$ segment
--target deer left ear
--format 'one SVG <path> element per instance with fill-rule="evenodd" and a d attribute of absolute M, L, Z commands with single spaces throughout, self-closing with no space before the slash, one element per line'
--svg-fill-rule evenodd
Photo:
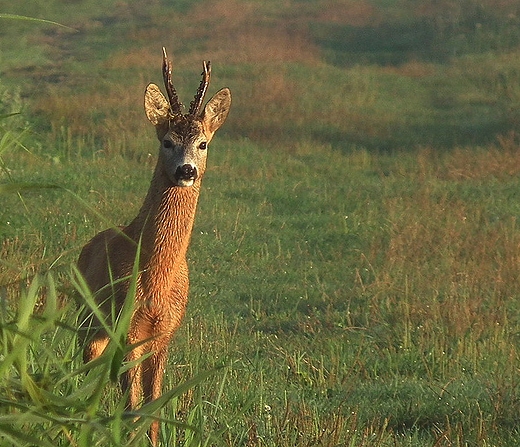
<path fill-rule="evenodd" d="M 165 123 L 169 119 L 170 107 L 169 103 L 161 92 L 158 86 L 152 83 L 148 85 L 145 91 L 144 106 L 147 117 L 154 126 L 159 126 Z"/>
<path fill-rule="evenodd" d="M 218 130 L 227 118 L 231 104 L 231 94 L 229 88 L 223 88 L 212 97 L 206 105 L 202 114 L 202 121 L 204 128 L 210 137 Z"/>

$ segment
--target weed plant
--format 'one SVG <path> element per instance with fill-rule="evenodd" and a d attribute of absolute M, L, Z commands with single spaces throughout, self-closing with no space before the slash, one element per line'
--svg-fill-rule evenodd
<path fill-rule="evenodd" d="M 89 312 L 99 313 L 85 284 L 75 271 L 69 277 L 74 286 L 75 293 L 83 305 L 76 307 L 70 302 L 63 304 L 52 275 L 34 277 L 26 289 L 20 291 L 15 311 L 3 296 L 0 326 L 0 354 L 2 361 L 0 365 L 0 440 L 3 445 L 20 446 L 24 445 L 39 446 L 73 445 L 78 446 L 130 446 L 149 445 L 146 432 L 151 420 L 166 403 L 177 398 L 206 378 L 212 372 L 204 372 L 167 392 L 159 399 L 132 412 L 125 410 L 125 398 L 118 393 L 115 384 L 128 365 L 121 367 L 121 361 L 128 349 L 124 344 L 129 321 L 133 310 L 131 304 L 109 319 L 102 319 L 112 341 L 101 357 L 84 365 L 81 359 L 77 328 L 81 319 Z M 170 428 L 171 437 L 175 435 L 177 428 L 182 428 L 186 438 L 184 445 L 201 445 L 197 411 L 186 422 L 164 419 Z M 128 303 L 134 303 L 130 292 Z"/>

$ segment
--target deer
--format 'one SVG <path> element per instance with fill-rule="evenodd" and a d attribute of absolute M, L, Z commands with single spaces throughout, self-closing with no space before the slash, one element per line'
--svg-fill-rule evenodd
<path fill-rule="evenodd" d="M 103 313 L 109 316 L 112 309 L 122 310 L 129 287 L 134 261 L 138 255 L 138 273 L 135 282 L 134 308 L 127 335 L 127 341 L 130 351 L 125 360 L 136 363 L 121 377 L 121 388 L 128 396 L 127 408 L 134 409 L 161 396 L 162 383 L 166 366 L 170 341 L 180 325 L 186 310 L 189 287 L 187 256 L 203 177 L 206 169 L 208 146 L 214 135 L 227 118 L 231 103 L 231 91 L 223 87 L 203 106 L 211 75 L 211 62 L 203 62 L 202 79 L 187 113 L 183 113 L 183 109 L 172 81 L 172 62 L 163 46 L 162 71 L 167 99 L 156 84 L 151 83 L 145 88 L 144 107 L 146 116 L 155 129 L 160 145 L 156 164 L 148 191 L 137 215 L 127 226 L 107 229 L 94 236 L 82 249 L 77 262 L 78 269 Z M 88 362 L 102 355 L 110 340 L 101 325 L 94 326 L 95 317 L 91 315 L 82 324 L 88 335 L 83 353 L 84 362 Z M 157 446 L 159 425 L 156 419 L 151 423 L 148 433 L 152 446 Z"/>

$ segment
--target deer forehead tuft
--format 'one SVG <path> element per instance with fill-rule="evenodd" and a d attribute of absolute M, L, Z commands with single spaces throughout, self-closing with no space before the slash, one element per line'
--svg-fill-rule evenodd
<path fill-rule="evenodd" d="M 190 119 L 190 117 L 180 115 L 172 118 L 169 122 L 168 133 L 185 143 L 195 140 L 200 137 L 203 133 L 203 125 L 199 120 L 195 119 Z"/>

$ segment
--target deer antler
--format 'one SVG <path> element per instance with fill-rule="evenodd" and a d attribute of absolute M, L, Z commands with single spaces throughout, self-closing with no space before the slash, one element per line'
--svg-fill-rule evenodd
<path fill-rule="evenodd" d="M 200 113 L 206 92 L 209 85 L 211 72 L 211 68 L 210 61 L 203 61 L 203 66 L 202 79 L 193 101 L 191 101 L 188 115 L 192 116 L 197 117 Z"/>
<path fill-rule="evenodd" d="M 171 113 L 174 115 L 181 115 L 181 104 L 178 97 L 177 93 L 173 85 L 171 76 L 172 70 L 172 62 L 168 58 L 165 47 L 163 47 L 163 68 L 162 66 L 163 73 L 163 77 L 166 90 L 171 108 Z"/>

